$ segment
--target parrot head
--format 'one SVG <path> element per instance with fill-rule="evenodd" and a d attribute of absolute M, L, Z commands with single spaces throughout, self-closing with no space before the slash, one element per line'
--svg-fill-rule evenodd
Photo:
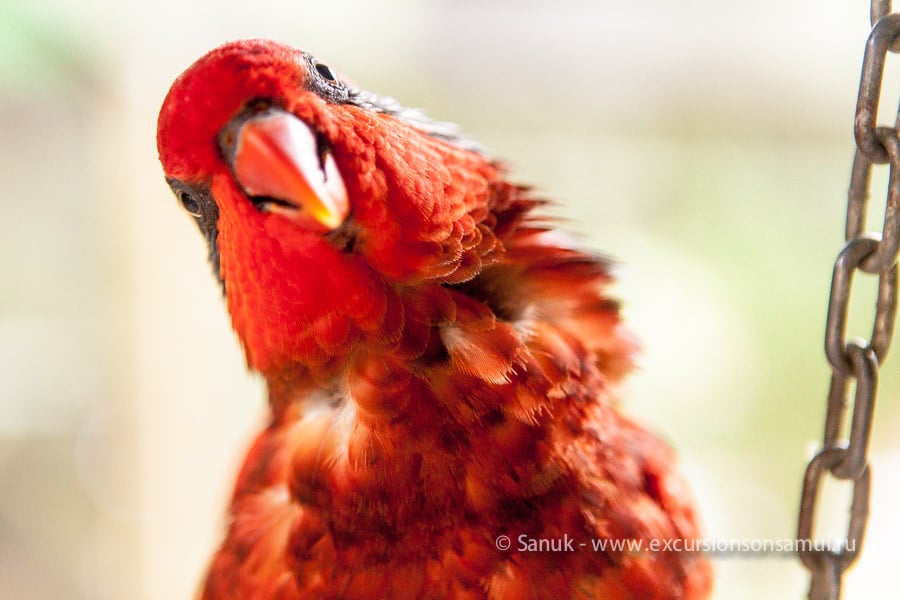
<path fill-rule="evenodd" d="M 427 284 L 459 283 L 470 279 L 499 251 L 489 206 L 512 193 L 498 176 L 498 167 L 444 124 L 433 122 L 391 100 L 349 86 L 328 66 L 304 52 L 265 39 L 231 42 L 204 55 L 175 81 L 163 103 L 158 122 L 158 150 L 168 182 L 184 209 L 193 217 L 209 243 L 210 262 L 223 287 L 233 325 L 242 341 L 250 367 L 269 375 L 294 366 L 314 369 L 341 359 L 362 340 L 398 339 L 404 321 L 402 291 Z"/>

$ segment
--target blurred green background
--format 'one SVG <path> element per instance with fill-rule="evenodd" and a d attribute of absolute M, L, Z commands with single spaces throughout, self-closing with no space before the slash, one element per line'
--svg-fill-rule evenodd
<path fill-rule="evenodd" d="M 627 408 L 672 441 L 695 488 L 712 539 L 793 537 L 802 472 L 822 429 L 829 372 L 821 348 L 830 271 L 842 239 L 844 199 L 853 147 L 851 131 L 862 52 L 869 29 L 867 3 L 792 0 L 722 3 L 709 0 L 624 2 L 577 0 L 284 1 L 115 3 L 109 0 L 44 0 L 0 5 L 0 307 L 0 600 L 189 598 L 221 531 L 226 498 L 245 445 L 264 417 L 261 382 L 248 375 L 206 262 L 203 242 L 166 187 L 155 155 L 155 115 L 172 79 L 202 53 L 230 38 L 274 37 L 312 52 L 362 85 L 456 123 L 506 161 L 517 178 L 561 203 L 557 210 L 587 244 L 620 260 L 618 294 L 644 346 L 644 359 L 624 395 Z M 892 356 L 883 370 L 872 445 L 874 480 L 871 522 L 862 558 L 846 582 L 847 599 L 876 597 L 891 584 L 900 524 L 895 507 L 900 501 L 900 369 Z M 785 557 L 717 559 L 718 599 L 801 598 L 807 578 L 795 560 Z M 844 535 L 848 488 L 835 485 L 820 506 L 822 535 Z M 858 276 L 851 332 L 868 335 L 874 283 Z M 885 106 L 896 106 L 900 74 L 891 62 Z M 884 205 L 878 188 L 873 215 Z"/>

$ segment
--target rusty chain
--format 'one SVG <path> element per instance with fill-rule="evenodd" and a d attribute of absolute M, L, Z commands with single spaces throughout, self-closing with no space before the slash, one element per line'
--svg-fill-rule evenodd
<path fill-rule="evenodd" d="M 797 532 L 799 558 L 811 574 L 809 600 L 836 600 L 840 598 L 842 574 L 859 556 L 868 517 L 871 474 L 867 457 L 880 366 L 885 359 L 892 337 L 897 306 L 898 278 L 897 256 L 900 241 L 900 113 L 891 127 L 876 125 L 887 52 L 900 52 L 900 13 L 892 13 L 891 0 L 871 0 L 870 16 L 872 27 L 865 51 L 854 125 L 857 148 L 853 163 L 848 199 L 845 236 L 846 244 L 839 254 L 834 266 L 826 324 L 825 351 L 832 370 L 822 448 L 808 464 L 803 482 Z M 825 548 L 815 540 L 814 529 L 816 506 L 822 478 L 827 472 L 837 479 L 852 481 L 853 491 L 847 535 L 838 548 Z M 856 270 L 878 276 L 878 288 L 871 340 L 845 337 L 853 277 Z M 872 171 L 875 164 L 889 164 L 888 194 L 881 233 L 866 233 L 866 215 Z M 840 439 L 851 386 L 853 390 L 852 414 L 847 440 Z"/>

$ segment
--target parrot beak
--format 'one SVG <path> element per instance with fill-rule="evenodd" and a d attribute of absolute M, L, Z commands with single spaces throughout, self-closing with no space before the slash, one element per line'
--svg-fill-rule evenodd
<path fill-rule="evenodd" d="M 233 172 L 243 189 L 254 203 L 263 211 L 281 214 L 313 231 L 328 232 L 338 228 L 350 213 L 347 191 L 331 152 L 305 123 L 291 114 L 280 110 L 271 110 L 251 117 L 238 124 L 236 131 L 230 126 L 223 130 L 220 142 L 227 147 L 226 156 L 230 155 Z"/>

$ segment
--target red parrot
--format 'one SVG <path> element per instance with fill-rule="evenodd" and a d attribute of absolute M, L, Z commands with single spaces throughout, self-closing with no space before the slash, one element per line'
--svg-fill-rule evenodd
<path fill-rule="evenodd" d="M 699 538 L 698 517 L 668 446 L 620 413 L 614 402 L 615 387 L 632 363 L 635 345 L 621 323 L 617 303 L 603 294 L 611 279 L 608 263 L 574 246 L 537 213 L 543 203 L 525 187 L 509 182 L 504 167 L 450 127 L 350 84 L 309 54 L 269 40 L 229 42 L 202 57 L 176 80 L 163 103 L 158 124 L 158 150 L 168 183 L 209 243 L 209 256 L 249 366 L 267 380 L 271 418 L 248 452 L 234 489 L 228 531 L 209 568 L 202 590 L 203 599 L 683 599 L 706 598 L 711 585 L 709 563 L 701 554 L 649 548 L 650 543 Z M 602 546 L 614 540 L 637 540 L 645 546 Z"/>

